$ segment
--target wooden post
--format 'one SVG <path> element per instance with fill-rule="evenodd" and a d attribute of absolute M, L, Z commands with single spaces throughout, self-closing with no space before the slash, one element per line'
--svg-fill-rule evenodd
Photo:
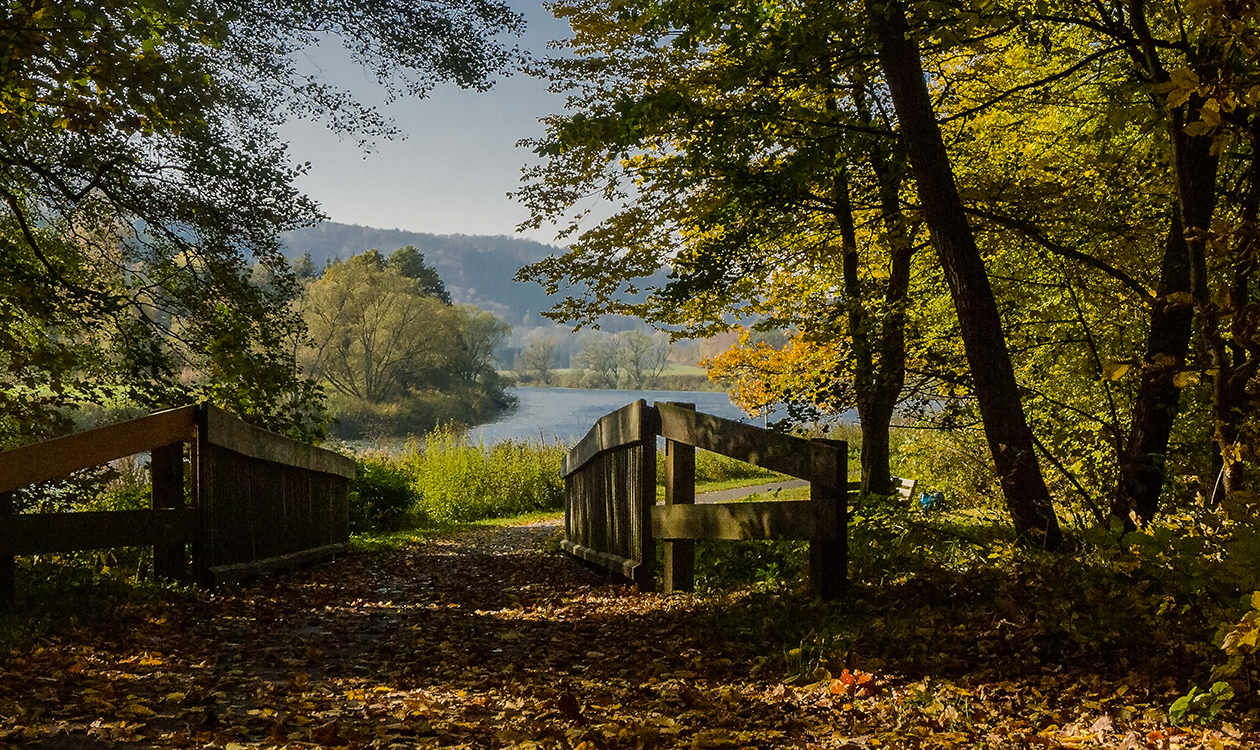
<path fill-rule="evenodd" d="M 184 488 L 184 443 L 175 443 L 151 450 L 152 504 L 154 511 L 170 509 L 181 509 L 185 507 Z M 153 567 L 155 578 L 185 580 L 187 576 L 186 541 L 183 537 L 176 539 L 156 541 L 154 545 Z"/>
<path fill-rule="evenodd" d="M 812 469 L 810 496 L 815 508 L 817 529 L 822 530 L 834 530 L 834 538 L 830 540 L 814 539 L 809 542 L 810 559 L 809 572 L 811 590 L 824 600 L 836 599 L 844 590 L 847 584 L 848 460 L 847 442 L 815 439 L 812 446 Z"/>
<path fill-rule="evenodd" d="M 640 465 L 638 469 L 638 498 L 631 498 L 638 506 L 639 565 L 635 570 L 635 582 L 641 592 L 649 592 L 655 589 L 655 542 L 651 527 L 652 509 L 656 503 L 656 441 L 660 428 L 659 413 L 640 399 L 636 404 L 637 427 L 640 446 Z"/>
<path fill-rule="evenodd" d="M 670 440 L 665 443 L 666 456 L 665 467 L 665 505 L 695 504 L 695 450 L 694 446 Z M 666 540 L 664 544 L 663 573 L 663 591 L 667 594 L 680 591 L 689 592 L 694 590 L 694 539 Z M 694 411 L 696 404 L 671 402 L 675 405 Z"/>
<path fill-rule="evenodd" d="M 207 452 L 207 432 L 206 405 L 202 403 L 193 437 L 189 444 L 190 500 L 195 511 L 191 549 L 192 555 L 192 580 L 199 585 L 208 586 L 214 584 L 210 572 L 209 552 L 206 537 L 208 523 L 206 513 L 209 472 Z"/>
<path fill-rule="evenodd" d="M 0 542 L 3 546 L 0 550 L 0 611 L 10 611 L 14 607 L 16 590 L 15 583 L 16 559 L 12 554 L 7 540 L 11 532 L 9 528 L 4 528 L 0 534 L 5 541 Z M 13 492 L 0 492 L 0 522 L 3 526 L 8 527 L 13 514 Z"/>

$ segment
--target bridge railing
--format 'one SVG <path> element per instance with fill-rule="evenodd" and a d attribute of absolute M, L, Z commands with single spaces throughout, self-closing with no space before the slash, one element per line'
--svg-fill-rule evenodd
<path fill-rule="evenodd" d="M 562 473 L 566 486 L 566 508 L 564 549 L 577 557 L 607 568 L 647 588 L 652 584 L 655 552 L 650 513 L 656 497 L 656 442 L 658 419 L 656 411 L 640 400 L 600 418 L 588 433 L 565 457 Z"/>
<path fill-rule="evenodd" d="M 348 539 L 348 484 L 356 469 L 352 459 L 258 429 L 211 405 L 182 407 L 40 443 L 0 452 L 0 606 L 10 606 L 14 598 L 15 557 L 127 546 L 153 546 L 153 572 L 159 577 L 196 580 L 206 586 L 325 557 L 343 548 Z M 144 510 L 29 514 L 13 512 L 13 492 L 28 486 L 148 451 L 152 478 L 152 506 Z"/>
<path fill-rule="evenodd" d="M 602 418 L 566 458 L 566 536 L 563 547 L 574 555 L 629 577 L 646 590 L 655 586 L 655 539 L 664 540 L 663 589 L 667 592 L 693 588 L 694 539 L 793 539 L 810 541 L 810 587 L 823 598 L 837 597 L 847 582 L 847 442 L 798 438 L 694 411 L 693 405 L 638 401 Z M 810 482 L 809 501 L 694 504 L 695 448 L 711 451 Z M 656 505 L 656 435 L 666 438 L 665 503 Z"/>

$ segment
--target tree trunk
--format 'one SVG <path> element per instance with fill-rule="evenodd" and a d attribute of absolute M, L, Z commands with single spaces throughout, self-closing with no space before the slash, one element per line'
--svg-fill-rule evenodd
<path fill-rule="evenodd" d="M 1032 433 L 1025 418 L 996 303 L 979 250 L 967 221 L 928 91 L 917 43 L 911 39 L 903 5 L 899 2 L 865 1 L 879 49 L 879 54 L 916 181 L 919 196 L 934 245 L 948 281 L 961 328 L 962 337 L 989 446 L 1017 535 L 1055 549 L 1061 542 L 1061 531 L 1035 453 Z"/>
<path fill-rule="evenodd" d="M 1257 326 L 1260 322 L 1260 305 L 1252 301 L 1252 275 L 1260 264 L 1260 239 L 1256 236 L 1260 229 L 1260 120 L 1253 120 L 1251 126 L 1252 155 L 1237 242 L 1231 257 L 1231 273 L 1228 290 L 1228 331 L 1224 332 L 1214 316 L 1201 322 L 1211 355 L 1211 367 L 1217 372 L 1212 381 L 1213 411 L 1215 430 L 1213 437 L 1221 457 L 1220 479 L 1214 485 L 1210 495 L 1217 504 L 1227 495 L 1244 490 L 1246 469 L 1241 449 L 1246 437 L 1243 426 L 1246 420 L 1255 413 L 1255 399 L 1247 390 L 1249 383 L 1260 370 L 1260 338 L 1257 334 Z"/>
<path fill-rule="evenodd" d="M 880 387 L 872 340 L 875 327 L 866 309 L 863 291 L 858 274 L 859 258 L 846 172 L 841 168 L 835 177 L 834 198 L 836 205 L 835 216 L 840 229 L 842 250 L 843 274 L 849 333 L 852 343 L 854 363 L 854 391 L 862 438 L 861 466 L 862 494 L 891 494 L 889 427 L 898 392 L 889 399 Z"/>
<path fill-rule="evenodd" d="M 882 218 L 889 245 L 889 274 L 885 299 L 887 308 L 878 345 L 879 356 L 873 385 L 874 401 L 871 411 L 877 411 L 877 424 L 870 438 L 882 453 L 882 463 L 879 455 L 872 458 L 871 468 L 886 483 L 880 490 L 882 494 L 891 494 L 894 490 L 888 459 L 890 437 L 889 426 L 905 383 L 905 339 L 906 313 L 909 303 L 909 289 L 914 248 L 907 221 L 901 209 L 900 195 L 905 165 L 901 153 L 887 154 L 876 140 L 871 146 L 869 158 L 877 179 Z M 864 463 L 867 437 L 864 432 Z"/>
<path fill-rule="evenodd" d="M 1172 426 L 1179 409 L 1179 390 L 1173 378 L 1184 365 L 1195 317 L 1199 318 L 1198 354 L 1209 362 L 1215 354 L 1204 316 L 1210 306 L 1204 243 L 1215 207 L 1218 157 L 1212 154 L 1210 136 L 1190 137 L 1183 126 L 1197 118 L 1202 101 L 1196 93 L 1187 104 L 1168 113 L 1166 122 L 1175 182 L 1174 215 L 1162 265 L 1158 293 L 1152 309 L 1151 324 L 1129 439 L 1122 457 L 1112 511 L 1131 530 L 1135 519 L 1144 524 L 1152 520 L 1158 511 L 1165 474 L 1163 463 Z M 1143 0 L 1132 0 L 1129 9 L 1130 36 L 1138 42 L 1130 54 L 1151 81 L 1161 84 L 1170 80 L 1146 20 Z M 1154 94 L 1152 102 L 1157 112 L 1164 110 L 1162 98 Z M 1167 298 L 1180 292 L 1190 297 L 1171 301 Z M 1198 61 L 1201 67 L 1212 69 L 1204 60 Z"/>
<path fill-rule="evenodd" d="M 843 276 L 849 328 L 855 360 L 854 391 L 862 437 L 862 493 L 892 494 L 893 486 L 890 465 L 890 424 L 904 385 L 905 373 L 905 324 L 913 247 L 899 201 L 903 166 L 896 157 L 886 154 L 882 140 L 877 137 L 872 139 L 867 154 L 877 182 L 881 216 L 889 242 L 889 276 L 884 296 L 888 312 L 878 321 L 873 319 L 865 303 L 866 296 L 858 276 L 858 248 L 846 173 L 841 168 L 836 177 L 834 193 L 836 216 L 842 239 Z M 853 92 L 860 122 L 869 128 L 873 127 L 865 86 L 858 83 Z"/>
<path fill-rule="evenodd" d="M 1129 529 L 1152 520 L 1157 513 L 1165 475 L 1163 464 L 1173 423 L 1178 412 L 1180 389 L 1173 379 L 1184 366 L 1196 313 L 1200 319 L 1198 343 L 1200 357 L 1211 362 L 1217 355 L 1204 314 L 1209 304 L 1204 240 L 1215 206 L 1218 157 L 1212 154 L 1210 137 L 1189 137 L 1183 125 L 1195 117 L 1201 102 L 1196 94 L 1184 107 L 1169 112 L 1166 122 L 1175 181 L 1174 214 L 1162 264 L 1157 299 L 1152 307 L 1151 324 L 1129 438 L 1122 458 L 1111 512 Z M 1163 82 L 1169 79 L 1146 23 L 1144 2 L 1135 2 L 1130 9 L 1130 23 L 1142 53 L 1134 57 L 1152 81 Z M 1170 301 L 1170 294 L 1183 298 Z M 1157 96 L 1154 105 L 1162 108 Z"/>
<path fill-rule="evenodd" d="M 1189 250 L 1178 211 L 1174 209 L 1164 254 L 1156 299 L 1151 306 L 1151 316 L 1139 387 L 1135 400 L 1129 435 L 1120 457 L 1119 476 L 1112 503 L 1112 514 L 1123 522 L 1127 531 L 1136 528 L 1134 516 L 1143 524 L 1154 518 L 1165 477 L 1164 460 L 1172 428 L 1179 409 L 1180 390 L 1174 378 L 1184 367 L 1192 330 L 1193 306 L 1190 302 Z M 1185 295 L 1185 301 L 1169 301 L 1169 296 L 1179 293 Z"/>

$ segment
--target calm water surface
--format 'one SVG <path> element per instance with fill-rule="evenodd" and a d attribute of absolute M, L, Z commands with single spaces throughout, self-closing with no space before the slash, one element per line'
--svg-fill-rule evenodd
<path fill-rule="evenodd" d="M 750 421 L 745 413 L 731 403 L 726 392 L 609 390 L 519 387 L 513 390 L 519 401 L 519 409 L 498 422 L 474 427 L 469 434 L 473 440 L 482 439 L 488 445 L 508 439 L 542 439 L 549 442 L 557 439 L 570 443 L 580 440 L 600 417 L 638 399 L 644 399 L 650 404 L 657 401 L 693 402 L 699 411 L 730 419 Z"/>

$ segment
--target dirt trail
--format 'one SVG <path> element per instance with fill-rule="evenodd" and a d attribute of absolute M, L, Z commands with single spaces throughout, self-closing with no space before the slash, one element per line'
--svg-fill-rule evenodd
<path fill-rule="evenodd" d="M 387 553 L 359 554 L 313 569 L 214 595 L 204 594 L 137 623 L 115 643 L 50 642 L 40 650 L 11 658 L 0 681 L 0 706 L 5 742 L 14 747 L 538 747 L 765 747 L 816 744 L 798 705 L 746 682 L 748 666 L 724 656 L 720 644 L 695 640 L 695 598 L 644 596 L 555 552 L 556 523 L 476 531 Z"/>
<path fill-rule="evenodd" d="M 813 673 L 811 685 L 783 685 L 783 642 L 772 635 L 785 618 L 807 621 L 818 614 L 808 600 L 764 595 L 661 596 L 641 594 L 558 553 L 558 523 L 473 531 L 381 553 L 359 553 L 317 568 L 214 594 L 194 592 L 133 614 L 127 623 L 102 623 L 12 654 L 0 661 L 0 746 L 46 748 L 172 747 L 555 748 L 562 750 L 701 748 L 1193 747 L 1244 747 L 1256 738 L 1219 733 L 1152 737 L 1140 706 L 1106 703 L 1136 695 L 1111 685 L 1045 675 L 1035 687 L 1002 682 L 965 686 L 860 673 Z"/>

